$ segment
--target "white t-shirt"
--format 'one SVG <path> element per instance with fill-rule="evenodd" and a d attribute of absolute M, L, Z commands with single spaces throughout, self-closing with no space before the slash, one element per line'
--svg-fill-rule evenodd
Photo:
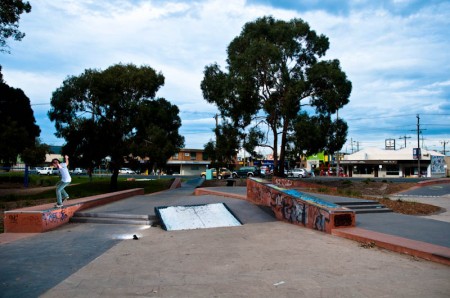
<path fill-rule="evenodd" d="M 61 168 L 59 168 L 59 169 L 61 176 L 61 181 L 66 183 L 71 182 L 71 177 L 68 170 L 67 165 L 66 163 L 62 163 L 60 164 Z"/>

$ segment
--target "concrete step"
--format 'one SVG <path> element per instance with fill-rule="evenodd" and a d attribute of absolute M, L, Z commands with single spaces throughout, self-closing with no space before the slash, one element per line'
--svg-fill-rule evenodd
<path fill-rule="evenodd" d="M 342 202 L 337 205 L 339 205 L 355 211 L 356 214 L 369 213 L 382 213 L 393 212 L 392 210 L 388 208 L 383 205 L 378 203 L 375 201 L 353 201 L 349 202 Z"/>
<path fill-rule="evenodd" d="M 383 208 L 386 206 L 379 204 L 366 204 L 362 205 L 340 205 L 350 209 L 366 209 L 379 208 Z"/>
<path fill-rule="evenodd" d="M 76 212 L 73 217 L 89 217 L 110 218 L 114 218 L 131 219 L 135 219 L 148 220 L 152 218 L 156 219 L 156 216 L 135 214 L 121 214 L 117 213 L 97 212 Z"/>
<path fill-rule="evenodd" d="M 115 224 L 122 224 L 145 225 L 154 225 L 159 222 L 156 216 L 145 215 L 127 214 L 105 213 L 76 212 L 69 222 L 84 223 L 92 223 Z"/>
<path fill-rule="evenodd" d="M 394 212 L 390 209 L 385 207 L 381 208 L 377 208 L 363 209 L 356 209 L 354 210 L 356 214 L 371 213 L 385 213 Z"/>

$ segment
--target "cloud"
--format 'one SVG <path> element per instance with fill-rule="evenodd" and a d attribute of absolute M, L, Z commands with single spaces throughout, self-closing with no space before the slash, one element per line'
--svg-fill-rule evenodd
<path fill-rule="evenodd" d="M 180 1 L 70 0 L 58 1 L 42 0 L 32 4 L 32 12 L 21 18 L 20 29 L 27 34 L 23 41 L 11 43 L 11 55 L 1 56 L 4 78 L 11 86 L 23 89 L 33 104 L 49 102 L 52 93 L 68 75 L 78 75 L 88 68 L 104 69 L 116 63 L 133 63 L 137 65 L 148 65 L 163 73 L 167 80 L 156 96 L 165 98 L 179 107 L 183 125 L 180 132 L 185 133 L 187 147 L 200 147 L 211 138 L 211 130 L 215 124 L 212 118 L 218 109 L 203 100 L 200 88 L 204 67 L 216 61 L 225 70 L 226 48 L 233 38 L 239 35 L 244 24 L 264 15 L 271 15 L 278 19 L 290 20 L 295 17 L 304 19 L 317 32 L 329 37 L 331 47 L 325 59 L 339 59 L 353 86 L 350 103 L 338 114 L 349 122 L 350 134 L 347 138 L 383 146 L 385 137 L 407 133 L 414 124 L 416 114 L 426 113 L 445 114 L 450 112 L 448 101 L 450 93 L 450 37 L 446 29 L 450 27 L 450 3 L 443 1 L 388 0 L 374 1 L 365 0 L 333 1 L 254 1 L 234 0 L 225 2 L 218 0 Z M 39 114 L 38 124 L 44 126 L 46 131 L 52 129 L 42 111 L 50 106 L 33 106 Z M 435 116 L 440 121 L 449 120 L 444 116 Z M 441 137 L 450 137 L 444 133 Z"/>

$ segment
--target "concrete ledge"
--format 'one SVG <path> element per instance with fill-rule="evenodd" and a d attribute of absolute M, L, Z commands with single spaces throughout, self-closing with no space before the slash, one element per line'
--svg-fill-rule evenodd
<path fill-rule="evenodd" d="M 337 191 L 337 187 L 330 187 L 310 182 L 305 182 L 304 179 L 291 179 L 279 177 L 272 177 L 272 183 L 277 185 L 281 187 L 290 188 L 297 188 L 318 189 L 328 189 L 333 191 Z"/>
<path fill-rule="evenodd" d="M 331 234 L 348 239 L 366 243 L 374 243 L 376 246 L 396 252 L 406 254 L 447 265 L 450 265 L 450 248 L 445 247 L 405 238 L 359 228 L 353 227 L 354 228 L 336 229 L 332 230 Z"/>
<path fill-rule="evenodd" d="M 421 181 L 417 183 L 417 186 L 421 187 L 426 186 L 438 184 L 445 184 L 450 183 L 450 179 L 448 178 L 441 178 L 439 179 L 435 179 L 431 180 Z"/>
<path fill-rule="evenodd" d="M 244 195 L 235 194 L 228 192 L 223 192 L 206 188 L 196 188 L 194 191 L 194 195 L 198 196 L 201 195 L 214 195 L 233 198 L 244 200 L 245 200 L 248 198 Z"/>
<path fill-rule="evenodd" d="M 102 205 L 133 196 L 144 194 L 144 188 L 136 188 L 138 189 L 133 189 L 109 193 L 93 196 L 77 199 L 70 200 L 61 208 L 55 208 L 54 203 L 6 211 L 4 214 L 4 229 L 5 233 L 41 233 L 58 227 L 68 222 L 75 212 L 86 209 Z"/>
<path fill-rule="evenodd" d="M 170 189 L 174 189 L 182 187 L 181 186 L 181 178 L 175 178 L 170 188 Z"/>
<path fill-rule="evenodd" d="M 351 210 L 326 201 L 308 194 L 305 194 L 293 189 L 286 189 L 270 183 L 265 180 L 257 178 L 247 178 L 247 200 L 255 204 L 270 207 L 278 220 L 282 220 L 290 223 L 325 232 L 330 234 L 333 229 L 347 227 L 354 227 L 356 223 L 355 212 Z"/>

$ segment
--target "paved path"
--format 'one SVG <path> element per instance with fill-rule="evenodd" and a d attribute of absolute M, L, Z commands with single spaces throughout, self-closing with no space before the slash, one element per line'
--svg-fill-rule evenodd
<path fill-rule="evenodd" d="M 450 293 L 450 267 L 377 248 L 365 248 L 356 242 L 274 220 L 265 210 L 241 200 L 209 195 L 198 197 L 192 196 L 193 187 L 185 184 L 183 188 L 144 196 L 138 196 L 94 209 L 104 212 L 150 213 L 155 205 L 171 205 L 221 201 L 226 203 L 245 225 L 238 227 L 166 232 L 158 227 L 122 225 L 88 224 L 68 224 L 59 229 L 9 243 L 0 245 L 0 297 L 248 297 L 448 297 Z M 137 235 L 140 240 L 131 240 L 133 235 Z"/>
<path fill-rule="evenodd" d="M 440 221 L 450 222 L 450 183 L 445 184 L 439 184 L 426 186 L 407 191 L 394 195 L 389 198 L 394 199 L 399 199 L 403 200 L 428 204 L 441 207 L 443 210 L 440 212 L 432 215 L 422 216 L 424 218 L 432 219 Z"/>

